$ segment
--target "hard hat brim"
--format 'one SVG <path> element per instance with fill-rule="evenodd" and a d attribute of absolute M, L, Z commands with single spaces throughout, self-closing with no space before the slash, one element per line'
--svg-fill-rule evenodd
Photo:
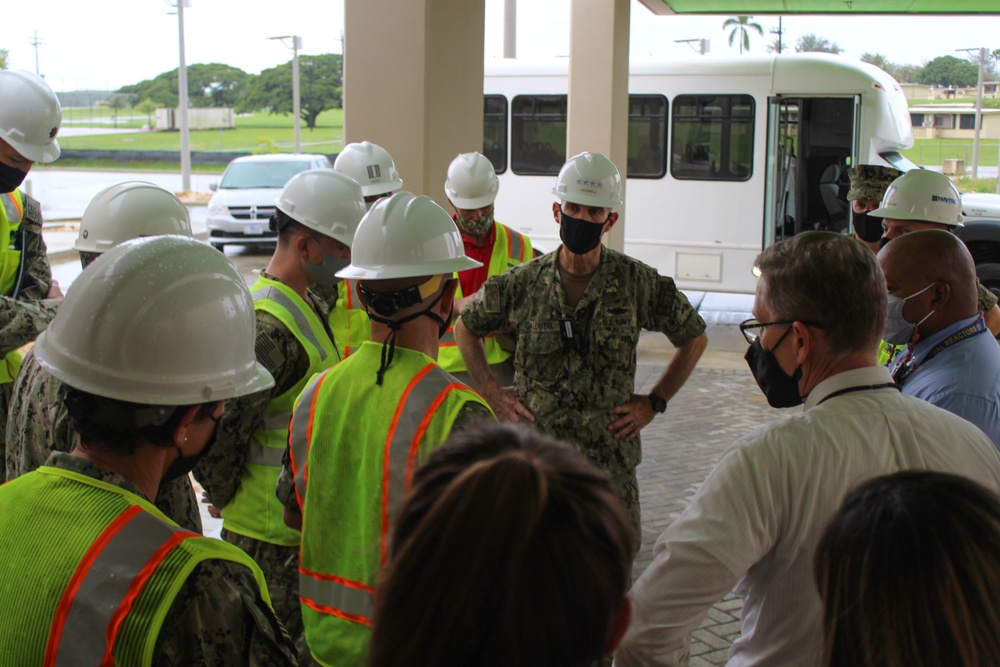
<path fill-rule="evenodd" d="M 48 146 L 41 148 L 20 142 L 13 141 L 8 138 L 4 140 L 23 157 L 32 162 L 45 164 L 53 162 L 61 156 L 61 150 L 57 142 L 54 138 Z"/>
<path fill-rule="evenodd" d="M 362 267 L 350 265 L 335 274 L 340 278 L 359 280 L 381 280 L 447 274 L 482 267 L 482 263 L 467 257 L 461 257 L 442 262 L 402 265 Z"/>
<path fill-rule="evenodd" d="M 928 220 L 927 215 L 902 209 L 881 207 L 871 211 L 867 215 L 875 217 L 924 222 L 932 224 L 941 224 L 956 227 L 963 227 L 964 223 L 961 221 Z"/>

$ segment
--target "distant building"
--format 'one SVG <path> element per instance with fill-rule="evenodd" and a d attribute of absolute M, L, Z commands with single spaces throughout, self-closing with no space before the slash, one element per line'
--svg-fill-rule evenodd
<path fill-rule="evenodd" d="M 934 104 L 909 106 L 914 138 L 951 139 L 973 139 L 975 132 L 975 105 L 967 103 L 961 104 Z M 1000 109 L 982 109 L 982 122 L 980 138 L 1000 139 Z"/>
<path fill-rule="evenodd" d="M 188 120 L 190 130 L 225 129 L 235 128 L 235 115 L 233 107 L 212 107 L 202 108 L 188 108 Z M 158 108 L 156 112 L 154 130 L 159 131 L 171 131 L 180 129 L 180 123 L 179 110 L 174 108 Z"/>

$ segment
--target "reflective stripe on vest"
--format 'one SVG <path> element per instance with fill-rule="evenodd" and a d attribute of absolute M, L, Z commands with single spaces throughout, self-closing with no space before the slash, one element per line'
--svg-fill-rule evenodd
<path fill-rule="evenodd" d="M 15 287 L 21 264 L 22 251 L 15 250 L 13 247 L 20 229 L 23 215 L 23 196 L 18 189 L 13 192 L 0 194 L 3 204 L 0 214 L 0 240 L 3 244 L 0 250 L 0 294 L 11 296 Z M 22 358 L 19 350 L 12 350 L 0 364 L 0 384 L 12 383 L 18 372 Z"/>
<path fill-rule="evenodd" d="M 199 535 L 165 523 L 134 504 L 109 524 L 78 566 L 60 602 L 53 624 L 46 653 L 45 666 L 66 667 L 77 665 L 114 665 L 112 654 L 118 631 L 143 587 L 167 554 L 182 541 Z"/>
<path fill-rule="evenodd" d="M 375 603 L 375 589 L 362 583 L 350 581 L 339 577 L 314 573 L 300 567 L 299 592 L 301 601 L 318 612 L 332 615 L 365 625 L 371 625 Z"/>
<path fill-rule="evenodd" d="M 15 226 L 19 226 L 23 213 L 23 203 L 20 192 L 16 190 L 12 193 L 4 193 L 0 194 L 0 199 L 2 199 L 4 206 L 4 211 L 8 223 Z"/>
<path fill-rule="evenodd" d="M 286 285 L 272 278 L 261 275 L 251 288 L 255 309 L 275 318 L 294 337 L 299 347 L 308 357 L 309 366 L 292 386 L 271 397 L 264 411 L 262 421 L 252 434 L 246 450 L 247 455 L 240 473 L 240 485 L 232 501 L 222 509 L 223 527 L 227 530 L 260 541 L 283 546 L 298 545 L 299 532 L 285 524 L 282 517 L 284 508 L 273 492 L 279 478 L 283 456 L 287 447 L 289 422 L 296 397 L 312 375 L 325 370 L 338 361 L 337 352 L 323 321 L 308 302 Z"/>
<path fill-rule="evenodd" d="M 380 562 L 385 563 L 389 530 L 409 488 L 419 452 L 420 443 L 439 406 L 453 389 L 469 390 L 466 386 L 456 382 L 432 363 L 423 367 L 407 385 L 393 415 L 384 445 L 380 518 L 381 523 Z M 367 625 L 371 624 L 374 589 L 366 583 L 313 571 L 300 565 L 300 600 L 315 611 Z M 313 423 L 317 406 L 327 404 L 316 401 L 328 373 L 324 373 L 309 384 L 300 396 L 290 431 L 291 460 L 300 508 L 309 511 L 303 505 L 308 483 L 308 465 Z M 319 599 L 310 596 L 307 591 L 317 593 Z"/>
<path fill-rule="evenodd" d="M 331 307 L 328 320 L 335 339 L 337 347 L 342 359 L 346 359 L 370 338 L 371 325 L 368 315 L 357 296 L 357 280 L 343 280 L 338 285 L 338 297 L 336 303 Z"/>
<path fill-rule="evenodd" d="M 517 232 L 497 223 L 494 249 L 491 255 L 488 271 L 488 277 L 504 274 L 510 267 L 525 262 L 528 244 L 525 237 Z M 457 346 L 453 325 L 446 330 L 439 342 L 439 365 L 450 373 L 462 372 L 467 370 Z M 496 341 L 494 335 L 490 334 L 483 338 L 487 361 L 490 365 L 499 364 L 511 356 L 511 352 L 502 349 Z M 456 300 L 464 298 L 460 282 L 455 295 Z"/>
<path fill-rule="evenodd" d="M 295 334 L 300 334 L 313 345 L 321 361 L 325 361 L 329 355 L 320 340 L 314 335 L 308 319 L 299 306 L 285 294 L 273 286 L 255 290 L 252 294 L 254 302 L 269 300 L 278 304 L 284 308 L 290 313 L 299 329 Z"/>

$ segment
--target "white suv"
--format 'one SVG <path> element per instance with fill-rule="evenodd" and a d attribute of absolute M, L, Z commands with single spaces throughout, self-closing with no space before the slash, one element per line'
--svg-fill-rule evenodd
<path fill-rule="evenodd" d="M 227 166 L 220 183 L 209 186 L 215 192 L 208 206 L 207 227 L 210 243 L 221 251 L 226 244 L 250 245 L 275 243 L 276 233 L 269 231 L 269 219 L 275 211 L 275 202 L 284 186 L 291 177 L 302 171 L 320 168 L 332 169 L 332 165 L 327 157 L 319 154 L 266 154 L 236 158 Z"/>

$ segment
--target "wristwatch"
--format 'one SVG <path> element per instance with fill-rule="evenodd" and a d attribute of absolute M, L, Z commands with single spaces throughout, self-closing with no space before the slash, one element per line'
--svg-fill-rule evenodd
<path fill-rule="evenodd" d="M 652 408 L 655 412 L 663 414 L 667 408 L 667 401 L 663 397 L 651 392 L 648 396 Z"/>

